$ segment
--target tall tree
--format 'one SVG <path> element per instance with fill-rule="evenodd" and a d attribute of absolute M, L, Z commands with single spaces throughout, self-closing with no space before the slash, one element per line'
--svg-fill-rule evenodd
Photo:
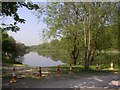
<path fill-rule="evenodd" d="M 64 39 L 62 40 L 66 42 L 62 44 L 67 48 L 67 50 L 71 58 L 71 61 L 72 59 L 74 65 L 76 65 L 78 56 L 79 56 L 80 48 L 81 44 L 80 46 L 80 38 L 81 40 L 80 35 L 81 35 L 79 26 L 79 22 L 80 18 L 79 20 L 77 13 L 78 14 L 77 8 L 78 9 L 76 5 L 78 4 L 76 3 L 48 3 L 46 7 L 47 9 L 46 8 L 46 13 L 47 17 L 45 18 L 45 22 L 49 27 L 50 31 L 48 31 L 47 35 L 49 36 L 53 36 L 53 37 Z"/>
<path fill-rule="evenodd" d="M 99 47 L 103 47 L 103 46 L 99 44 L 101 43 L 105 43 L 103 44 L 106 45 L 104 44 L 108 42 L 104 42 L 106 38 L 105 39 L 106 34 L 105 36 L 102 32 L 104 32 L 108 29 L 105 28 L 111 27 L 109 26 L 114 25 L 116 24 L 115 20 L 117 20 L 116 16 L 117 8 L 117 4 L 115 3 L 85 3 L 84 5 L 84 9 L 85 13 L 84 14 L 85 16 L 83 24 L 84 22 L 84 31 L 83 29 L 84 33 L 83 35 L 84 37 L 85 53 L 84 58 L 85 64 L 85 68 L 88 69 L 90 64 L 91 64 L 94 59 L 95 53 L 98 48 Z M 103 38 L 101 42 L 100 43 L 101 38 L 100 35 L 102 34 L 104 35 L 102 35 L 104 39 Z M 111 47 L 107 45 L 106 48 L 107 48 Z"/>
<path fill-rule="evenodd" d="M 81 51 L 83 47 L 84 49 L 84 63 L 85 69 L 88 69 L 90 64 L 94 59 L 94 56 L 98 46 L 97 46 L 99 42 L 101 32 L 102 32 L 108 27 L 111 25 L 113 25 L 116 17 L 116 12 L 117 4 L 115 3 L 102 3 L 98 2 L 90 3 L 86 3 L 80 2 L 82 3 L 74 2 L 68 2 L 60 3 L 56 2 L 58 3 L 46 3 L 46 7 L 44 10 L 44 16 L 45 16 L 44 20 L 45 22 L 48 26 L 48 30 L 44 31 L 46 34 L 46 36 L 56 38 L 60 38 L 64 39 L 64 42 L 66 46 L 68 52 L 75 66 L 76 64 L 76 60 L 77 60 L 80 53 L 80 49 Z"/>

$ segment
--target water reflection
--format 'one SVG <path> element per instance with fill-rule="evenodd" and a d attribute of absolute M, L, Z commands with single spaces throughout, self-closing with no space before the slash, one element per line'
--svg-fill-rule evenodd
<path fill-rule="evenodd" d="M 29 52 L 31 53 L 26 54 L 22 57 L 19 58 L 18 61 L 24 64 L 26 64 L 30 66 L 36 66 L 47 67 L 61 65 L 65 63 L 63 63 L 59 60 L 57 61 L 53 61 L 52 59 L 38 55 L 38 53 L 34 52 Z"/>

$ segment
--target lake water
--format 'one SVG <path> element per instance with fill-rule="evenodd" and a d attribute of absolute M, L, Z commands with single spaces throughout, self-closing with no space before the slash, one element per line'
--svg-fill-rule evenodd
<path fill-rule="evenodd" d="M 30 66 L 38 66 L 45 67 L 56 66 L 64 64 L 64 62 L 63 64 L 60 60 L 56 61 L 53 60 L 49 58 L 41 56 L 40 54 L 39 56 L 37 52 L 31 52 L 27 54 L 26 54 L 22 57 L 21 57 L 17 60 L 20 60 L 18 61 L 24 64 L 26 64 Z"/>

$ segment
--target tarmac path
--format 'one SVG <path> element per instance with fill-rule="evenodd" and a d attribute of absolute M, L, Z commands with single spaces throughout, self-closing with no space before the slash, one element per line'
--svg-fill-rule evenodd
<path fill-rule="evenodd" d="M 120 86 L 116 86 L 111 84 L 111 81 L 115 81 L 119 80 L 118 74 L 100 75 L 102 76 L 94 76 L 88 77 L 90 76 L 83 76 L 77 75 L 71 74 L 73 75 L 66 75 L 58 77 L 59 76 L 53 76 L 55 77 L 50 76 L 43 78 L 39 79 L 27 78 L 16 79 L 19 81 L 16 83 L 12 83 L 8 82 L 11 80 L 9 79 L 3 79 L 3 88 L 120 88 Z"/>

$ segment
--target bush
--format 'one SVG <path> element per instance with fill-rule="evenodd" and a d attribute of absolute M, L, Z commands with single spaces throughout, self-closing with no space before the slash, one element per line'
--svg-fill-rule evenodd
<path fill-rule="evenodd" d="M 108 65 L 102 64 L 101 63 L 100 68 L 103 69 L 108 68 Z"/>

